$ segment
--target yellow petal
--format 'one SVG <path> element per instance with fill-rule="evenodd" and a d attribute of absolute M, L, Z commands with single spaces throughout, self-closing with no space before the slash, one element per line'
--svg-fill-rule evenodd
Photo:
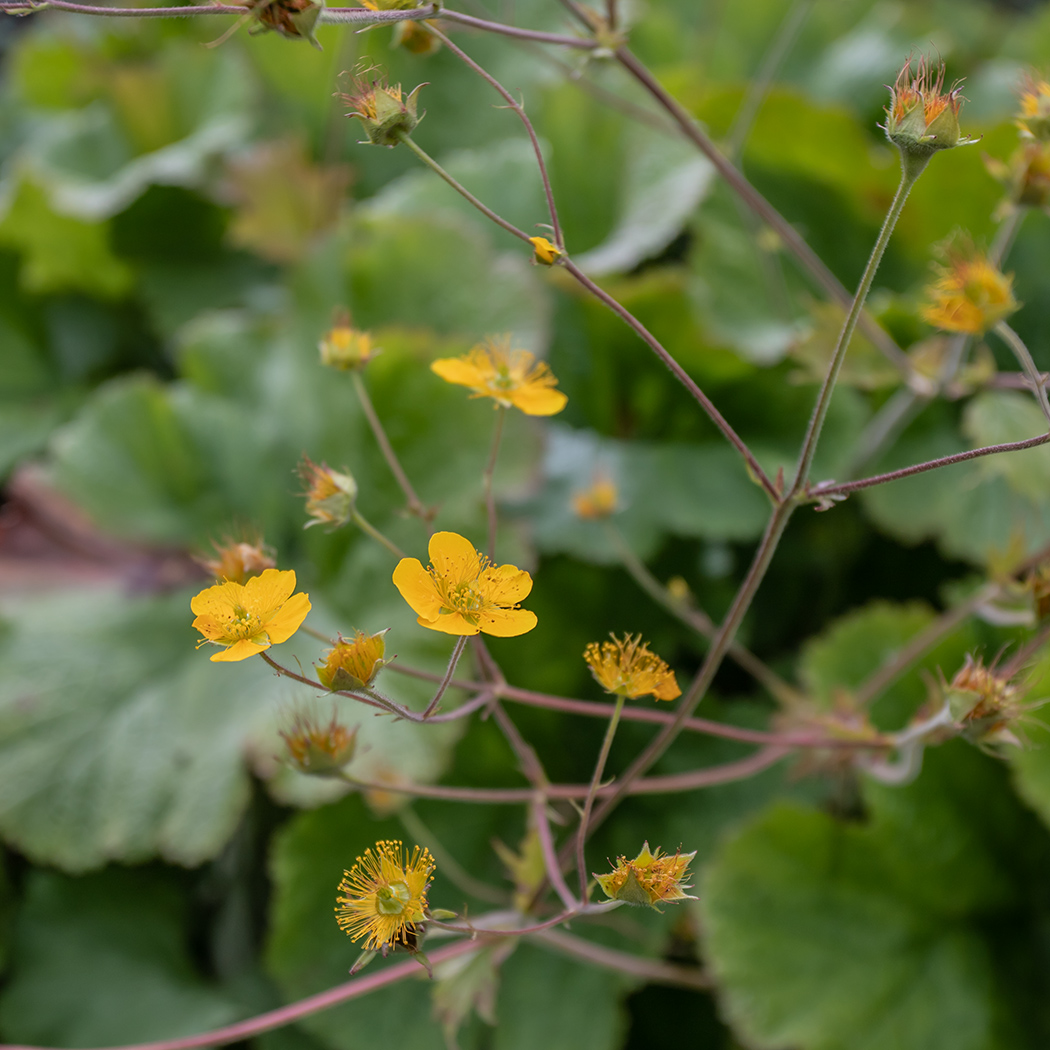
<path fill-rule="evenodd" d="M 460 613 L 443 613 L 432 619 L 425 619 L 421 616 L 416 619 L 419 624 L 430 629 L 456 636 L 470 636 L 478 634 L 484 628 L 470 624 Z"/>
<path fill-rule="evenodd" d="M 258 644 L 243 638 L 227 648 L 216 653 L 209 658 L 213 662 L 234 662 L 242 660 L 261 652 L 270 646 Z"/>
<path fill-rule="evenodd" d="M 236 606 L 243 605 L 244 586 L 231 581 L 226 582 L 207 588 L 191 599 L 191 610 L 196 614 L 210 614 L 221 618 L 228 617 Z"/>
<path fill-rule="evenodd" d="M 654 697 L 658 700 L 671 701 L 682 694 L 673 673 L 659 682 L 652 691 Z"/>
<path fill-rule="evenodd" d="M 498 637 L 514 637 L 525 633 L 533 629 L 538 622 L 535 614 L 530 611 L 522 609 L 514 609 L 500 610 L 496 609 L 480 614 L 479 619 L 479 627 L 482 632 Z"/>
<path fill-rule="evenodd" d="M 435 620 L 440 614 L 441 600 L 435 589 L 433 580 L 417 558 L 404 558 L 398 564 L 393 573 L 393 581 L 401 595 L 420 619 L 421 623 L 427 620 Z"/>
<path fill-rule="evenodd" d="M 434 360 L 430 366 L 432 371 L 447 382 L 477 389 L 485 386 L 485 378 L 479 370 L 470 362 L 460 358 L 449 358 Z"/>
<path fill-rule="evenodd" d="M 454 583 L 477 578 L 480 567 L 479 555 L 470 541 L 458 534 L 451 532 L 437 532 L 430 539 L 428 549 L 430 561 L 439 576 Z"/>
<path fill-rule="evenodd" d="M 192 624 L 193 628 L 197 630 L 208 639 L 214 641 L 224 637 L 228 619 L 219 619 L 208 613 L 202 613 L 196 617 Z"/>
<path fill-rule="evenodd" d="M 563 393 L 549 387 L 543 387 L 535 385 L 529 385 L 508 393 L 507 398 L 516 407 L 525 414 L 539 416 L 547 416 L 555 414 L 561 411 L 567 403 L 567 396 Z"/>
<path fill-rule="evenodd" d="M 496 567 L 489 567 L 480 575 L 479 588 L 486 598 L 498 605 L 509 606 L 519 604 L 531 591 L 533 582 L 528 572 L 509 564 Z"/>
<path fill-rule="evenodd" d="M 244 586 L 244 606 L 266 620 L 266 614 L 276 609 L 289 599 L 296 587 L 296 576 L 293 570 L 280 570 L 267 568 L 261 575 L 249 579 Z"/>
<path fill-rule="evenodd" d="M 311 607 L 308 595 L 304 593 L 294 594 L 280 609 L 265 621 L 265 630 L 272 643 L 277 644 L 285 641 L 299 629 Z"/>

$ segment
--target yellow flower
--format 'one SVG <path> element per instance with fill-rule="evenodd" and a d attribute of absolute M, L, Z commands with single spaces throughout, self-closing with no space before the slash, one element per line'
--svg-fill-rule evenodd
<path fill-rule="evenodd" d="M 338 926 L 355 941 L 366 935 L 365 951 L 384 950 L 399 943 L 407 947 L 414 947 L 418 924 L 425 922 L 427 905 L 426 892 L 435 864 L 428 850 L 415 847 L 407 864 L 401 841 L 381 841 L 358 857 L 351 871 L 345 871 L 338 888 L 336 914 Z"/>
<path fill-rule="evenodd" d="M 352 328 L 348 314 L 335 324 L 325 335 L 319 344 L 321 364 L 339 370 L 347 371 L 363 369 L 366 364 L 381 351 L 373 346 L 371 333 Z"/>
<path fill-rule="evenodd" d="M 621 641 L 611 634 L 612 641 L 599 644 L 594 642 L 588 644 L 583 655 L 594 677 L 607 692 L 631 698 L 652 694 L 657 700 L 673 700 L 681 694 L 673 672 L 662 659 L 649 651 L 647 643 L 641 643 L 641 635 L 633 636 L 625 635 Z"/>
<path fill-rule="evenodd" d="M 298 711 L 293 714 L 291 725 L 285 730 L 279 731 L 285 742 L 290 762 L 299 772 L 310 775 L 330 775 L 338 772 L 352 759 L 356 744 L 356 730 L 349 729 L 340 723 L 334 711 L 330 723 L 322 726 L 310 712 Z"/>
<path fill-rule="evenodd" d="M 215 558 L 197 557 L 195 560 L 218 580 L 242 583 L 270 568 L 274 568 L 276 564 L 271 550 L 262 545 L 261 541 L 251 542 L 244 541 L 238 542 L 228 539 L 221 545 L 212 541 L 215 552 Z"/>
<path fill-rule="evenodd" d="M 534 261 L 543 265 L 552 266 L 564 253 L 546 237 L 538 236 L 528 238 L 534 249 Z"/>
<path fill-rule="evenodd" d="M 305 455 L 299 465 L 298 472 L 306 487 L 304 494 L 306 500 L 305 509 L 311 520 L 306 523 L 305 529 L 317 524 L 326 524 L 337 527 L 346 523 L 353 513 L 357 492 L 357 485 L 351 474 L 334 471 L 325 464 L 318 465 Z"/>
<path fill-rule="evenodd" d="M 447 382 L 472 388 L 474 397 L 491 397 L 502 407 L 516 407 L 527 415 L 548 416 L 561 411 L 567 403 L 567 396 L 554 388 L 558 382 L 544 362 L 537 362 L 533 354 L 523 349 L 511 349 L 510 336 L 489 338 L 460 357 L 439 359 L 432 362 L 430 369 Z"/>
<path fill-rule="evenodd" d="M 945 331 L 981 334 L 1018 309 L 1018 304 L 1012 294 L 1012 275 L 1003 275 L 986 257 L 964 241 L 947 250 L 948 266 L 940 268 L 938 279 L 926 289 L 931 302 L 922 309 L 922 316 L 927 322 Z"/>
<path fill-rule="evenodd" d="M 406 10 L 418 6 L 415 0 L 361 0 L 362 5 L 367 8 L 374 11 L 387 10 Z"/>
<path fill-rule="evenodd" d="M 371 685 L 375 678 L 386 662 L 383 658 L 385 653 L 384 631 L 371 635 L 358 631 L 351 642 L 340 637 L 336 645 L 327 652 L 325 665 L 316 667 L 319 680 L 330 690 L 359 689 Z"/>
<path fill-rule="evenodd" d="M 1050 139 L 1050 83 L 1031 72 L 1025 79 L 1020 94 L 1020 112 L 1017 122 L 1024 138 L 1040 140 Z"/>
<path fill-rule="evenodd" d="M 616 486 L 608 477 L 598 475 L 587 489 L 575 492 L 572 497 L 572 507 L 578 517 L 590 520 L 601 519 L 611 516 L 617 510 L 618 491 Z"/>
<path fill-rule="evenodd" d="M 191 600 L 191 609 L 197 615 L 192 626 L 205 636 L 198 646 L 211 642 L 225 648 L 211 657 L 211 661 L 239 661 L 286 640 L 298 630 L 311 607 L 308 595 L 303 593 L 295 594 L 296 578 L 294 571 L 267 569 L 259 576 L 251 578 L 244 584 L 229 581 L 203 590 Z"/>
<path fill-rule="evenodd" d="M 393 581 L 402 596 L 417 615 L 418 623 L 428 628 L 454 635 L 475 635 L 481 632 L 500 637 L 518 636 L 532 629 L 537 623 L 536 614 L 516 607 L 531 591 L 532 579 L 528 573 L 512 565 L 494 566 L 463 537 L 453 532 L 436 532 L 429 541 L 430 568 L 424 569 L 419 559 L 405 558 L 400 561 L 393 574 Z"/>
<path fill-rule="evenodd" d="M 614 870 L 608 874 L 595 876 L 608 898 L 632 904 L 647 906 L 658 910 L 657 903 L 696 898 L 682 891 L 691 887 L 682 881 L 688 876 L 688 867 L 696 852 L 682 854 L 679 849 L 673 856 L 664 855 L 659 848 L 653 854 L 646 841 L 641 851 L 634 859 L 629 861 L 623 856 L 619 856 Z"/>

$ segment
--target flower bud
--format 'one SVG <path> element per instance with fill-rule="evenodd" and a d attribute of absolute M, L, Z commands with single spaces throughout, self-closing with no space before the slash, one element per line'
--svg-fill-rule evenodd
<path fill-rule="evenodd" d="M 320 359 L 322 364 L 337 370 L 350 371 L 363 369 L 381 350 L 373 346 L 371 334 L 351 327 L 349 315 L 345 314 L 324 336 L 319 344 Z"/>
<path fill-rule="evenodd" d="M 322 726 L 310 712 L 302 710 L 293 713 L 291 725 L 280 733 L 285 742 L 289 763 L 298 771 L 307 775 L 328 776 L 337 774 L 353 757 L 356 745 L 356 729 L 352 730 L 342 725 L 333 711 L 331 722 Z"/>
<path fill-rule="evenodd" d="M 620 856 L 613 871 L 604 875 L 594 875 L 607 897 L 634 905 L 646 906 L 659 911 L 657 904 L 685 899 L 698 899 L 683 892 L 691 886 L 683 882 L 688 875 L 688 865 L 697 852 L 682 855 L 679 848 L 673 856 L 664 855 L 659 848 L 653 853 L 646 842 L 641 851 L 632 861 Z"/>
<path fill-rule="evenodd" d="M 323 524 L 338 527 L 346 523 L 353 513 L 357 492 L 357 485 L 351 474 L 334 471 L 325 464 L 318 465 L 305 456 L 299 466 L 299 473 L 307 488 L 303 494 L 306 499 L 306 511 L 311 520 L 306 523 L 305 529 L 317 524 Z"/>
<path fill-rule="evenodd" d="M 596 520 L 610 517 L 617 510 L 618 492 L 616 485 L 605 475 L 596 475 L 588 489 L 576 491 L 572 497 L 572 507 L 577 516 L 586 520 Z"/>
<path fill-rule="evenodd" d="M 1020 746 L 1021 742 L 1012 729 L 1025 712 L 1022 689 L 1010 682 L 1009 675 L 996 674 L 993 668 L 985 668 L 980 658 L 975 659 L 968 655 L 963 666 L 948 685 L 945 698 L 949 712 L 965 738 L 982 747 L 1006 744 Z"/>
<path fill-rule="evenodd" d="M 348 641 L 340 636 L 335 646 L 327 652 L 325 664 L 316 667 L 318 678 L 325 687 L 331 690 L 355 690 L 371 686 L 379 672 L 389 661 L 384 660 L 385 648 L 385 630 L 371 636 L 357 630 L 353 640 Z"/>
<path fill-rule="evenodd" d="M 533 262 L 542 265 L 551 266 L 565 254 L 546 237 L 538 236 L 528 238 L 534 249 Z"/>
<path fill-rule="evenodd" d="M 891 91 L 890 104 L 887 108 L 884 129 L 888 137 L 897 147 L 906 161 L 917 161 L 923 164 L 938 150 L 949 149 L 973 140 L 961 137 L 958 120 L 962 99 L 960 86 L 956 84 L 947 92 L 943 91 L 945 70 L 943 64 L 934 65 L 924 56 L 920 56 L 913 75 L 911 56 L 904 64 Z"/>
<path fill-rule="evenodd" d="M 356 117 L 361 121 L 370 143 L 392 147 L 398 143 L 403 135 L 411 134 L 421 118 L 417 114 L 417 96 L 423 85 L 418 86 L 404 99 L 400 85 L 391 85 L 379 80 L 369 81 L 356 77 L 352 81 L 353 91 L 337 95 L 350 109 L 348 116 Z"/>

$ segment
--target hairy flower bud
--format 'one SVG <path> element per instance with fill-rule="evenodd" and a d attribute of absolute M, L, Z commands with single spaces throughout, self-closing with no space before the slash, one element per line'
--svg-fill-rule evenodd
<path fill-rule="evenodd" d="M 381 350 L 373 345 L 371 333 L 352 328 L 349 315 L 345 313 L 324 336 L 319 344 L 320 359 L 322 364 L 333 369 L 345 371 L 362 370 Z"/>
<path fill-rule="evenodd" d="M 318 465 L 305 455 L 299 466 L 299 473 L 306 486 L 306 511 L 311 520 L 306 523 L 305 529 L 317 524 L 325 524 L 336 528 L 346 523 L 353 513 L 358 489 L 354 478 L 347 472 L 336 472 L 324 464 Z"/>
<path fill-rule="evenodd" d="M 888 137 L 900 151 L 905 163 L 916 162 L 922 165 L 936 152 L 973 141 L 961 136 L 958 120 L 962 99 L 960 86 L 956 83 L 948 92 L 944 92 L 944 64 L 934 64 L 925 56 L 920 56 L 913 74 L 911 57 L 905 62 L 892 89 L 884 129 Z"/>
<path fill-rule="evenodd" d="M 323 725 L 308 711 L 301 710 L 293 713 L 291 724 L 279 733 L 285 741 L 289 763 L 301 773 L 318 776 L 333 776 L 351 761 L 356 747 L 356 730 L 349 729 L 340 723 L 334 711 L 331 720 L 327 725 Z"/>
<path fill-rule="evenodd" d="M 322 684 L 330 690 L 351 690 L 365 688 L 371 685 L 382 668 L 388 661 L 384 660 L 385 650 L 385 630 L 371 636 L 357 630 L 354 638 L 348 641 L 340 636 L 335 646 L 327 653 L 325 664 L 317 666 L 317 675 Z"/>

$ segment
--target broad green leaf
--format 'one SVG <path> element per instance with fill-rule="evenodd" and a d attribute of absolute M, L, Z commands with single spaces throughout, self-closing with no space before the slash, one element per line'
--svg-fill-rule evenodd
<path fill-rule="evenodd" d="M 7 602 L 2 606 L 6 631 L 0 644 L 0 833 L 34 860 L 79 872 L 114 860 L 135 861 L 157 856 L 188 866 L 216 856 L 231 834 L 249 798 L 249 767 L 267 779 L 276 775 L 282 747 L 277 734 L 293 701 L 308 699 L 323 718 L 336 706 L 341 719 L 358 727 L 364 774 L 437 776 L 458 730 L 456 723 L 421 727 L 377 718 L 351 701 L 317 701 L 318 693 L 277 678 L 260 659 L 233 664 L 212 664 L 206 651 L 195 651 L 188 591 L 161 597 L 131 596 L 112 589 L 87 589 Z M 307 668 L 322 646 L 301 632 L 273 653 L 284 664 Z M 415 619 L 406 607 L 399 620 L 385 623 L 407 633 L 401 650 L 415 666 L 435 666 L 406 629 Z M 317 794 L 285 773 L 277 787 L 283 797 L 317 802 Z M 330 635 L 351 625 L 336 623 L 315 594 L 311 623 Z M 397 700 L 418 701 L 420 691 L 385 683 Z M 411 741 L 420 730 L 425 736 L 424 746 Z"/>
<path fill-rule="evenodd" d="M 77 880 L 46 871 L 31 872 L 25 901 L 14 929 L 19 961 L 0 999 L 0 1022 L 8 1039 L 57 1047 L 101 1046 L 178 1037 L 215 1028 L 238 1019 L 240 1008 L 195 972 L 185 934 L 186 908 L 174 880 L 158 872 L 113 869 Z"/>
<path fill-rule="evenodd" d="M 724 444 L 682 445 L 614 441 L 587 431 L 573 431 L 555 424 L 550 430 L 544 472 L 547 484 L 535 501 L 527 505 L 534 524 L 536 541 L 544 552 L 567 552 L 585 560 L 604 563 L 619 561 L 618 551 L 603 522 L 582 520 L 574 510 L 573 499 L 602 477 L 612 481 L 618 491 L 618 509 L 609 522 L 622 533 L 629 547 L 642 557 L 651 554 L 666 534 L 724 540 L 745 540 L 759 536 L 768 515 L 768 502 L 746 473 L 746 469 L 735 450 Z"/>
<path fill-rule="evenodd" d="M 703 899 L 708 950 L 729 1018 L 744 1039 L 758 1047 L 798 1046 L 804 1050 L 938 1050 L 984 1050 L 1016 1044 L 1003 1030 L 997 978 L 984 928 L 1016 905 L 1016 863 L 1001 846 L 1028 821 L 1004 789 L 998 769 L 975 752 L 956 745 L 927 757 L 927 768 L 918 782 L 904 789 L 878 788 L 867 792 L 872 815 L 867 824 L 845 824 L 821 813 L 783 804 L 773 807 L 727 844 L 707 874 Z"/>
<path fill-rule="evenodd" d="M 626 141 L 627 161 L 618 220 L 608 237 L 600 244 L 574 259 L 576 264 L 591 276 L 628 272 L 646 259 L 659 255 L 684 228 L 689 217 L 706 195 L 714 177 L 714 170 L 710 163 L 689 144 L 656 131 L 631 128 Z"/>
<path fill-rule="evenodd" d="M 1017 391 L 1003 391 L 983 392 L 968 403 L 961 428 L 975 447 L 1021 441 L 1046 432 L 1048 423 L 1032 396 Z M 980 461 L 980 473 L 987 477 L 1003 477 L 1014 491 L 1030 500 L 1033 504 L 1050 509 L 1050 448 L 1042 447 L 986 457 Z"/>
<path fill-rule="evenodd" d="M 495 1050 L 530 1050 L 540 1046 L 554 1050 L 614 1050 L 621 1045 L 624 1022 L 619 1000 L 624 980 L 612 971 L 584 965 L 525 943 L 502 966 L 501 982 L 497 999 L 497 1024 L 494 1041 Z"/>
<path fill-rule="evenodd" d="M 0 244 L 18 250 L 23 256 L 19 279 L 24 289 L 34 293 L 51 293 L 73 289 L 108 299 L 122 296 L 131 286 L 132 274 L 129 268 L 112 253 L 107 226 L 68 216 L 53 209 L 43 189 L 35 182 L 21 180 L 0 222 Z"/>

